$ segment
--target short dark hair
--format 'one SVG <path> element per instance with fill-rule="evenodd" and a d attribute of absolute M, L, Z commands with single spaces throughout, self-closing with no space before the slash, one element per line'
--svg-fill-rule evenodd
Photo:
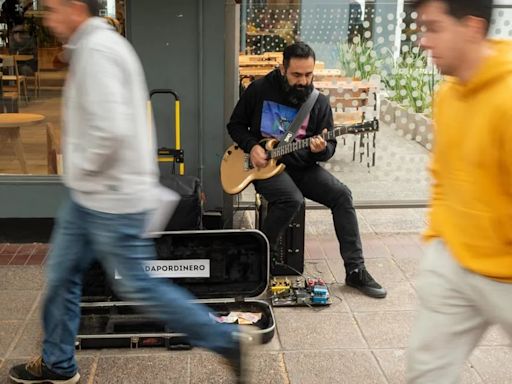
<path fill-rule="evenodd" d="M 436 1 L 445 4 L 448 10 L 449 15 L 457 19 L 461 19 L 468 16 L 471 16 L 483 19 L 487 22 L 487 32 L 490 26 L 494 1 L 492 0 L 415 0 L 413 6 L 417 9 L 421 6 L 427 3 Z"/>
<path fill-rule="evenodd" d="M 294 58 L 306 58 L 312 57 L 314 61 L 316 60 L 315 53 L 310 46 L 303 42 L 298 42 L 288 46 L 284 49 L 283 56 L 283 64 L 285 68 L 287 68 L 291 59 Z"/>
<path fill-rule="evenodd" d="M 76 0 L 74 1 L 78 1 L 87 5 L 88 10 L 92 17 L 93 16 L 99 16 L 100 10 L 100 4 L 99 0 Z"/>

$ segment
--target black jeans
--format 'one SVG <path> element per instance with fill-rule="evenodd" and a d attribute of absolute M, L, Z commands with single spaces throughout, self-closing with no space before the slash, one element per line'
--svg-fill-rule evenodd
<path fill-rule="evenodd" d="M 303 203 L 303 199 L 307 198 L 330 208 L 332 213 L 336 235 L 340 245 L 340 250 L 345 266 L 346 271 L 349 272 L 364 265 L 361 242 L 356 214 L 353 204 L 351 190 L 318 164 L 307 168 L 299 169 L 286 168 L 285 172 L 266 180 L 255 181 L 254 184 L 257 192 L 263 196 L 272 206 L 268 213 L 262 229 L 268 238 L 271 248 L 275 246 L 278 238 L 285 230 Z"/>

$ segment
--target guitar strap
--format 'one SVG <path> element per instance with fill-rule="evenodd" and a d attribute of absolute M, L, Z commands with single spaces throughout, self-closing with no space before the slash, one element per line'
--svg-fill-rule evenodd
<path fill-rule="evenodd" d="M 314 89 L 304 104 L 302 105 L 293 121 L 289 126 L 283 137 L 276 147 L 277 148 L 283 145 L 291 143 L 295 137 L 297 133 L 299 128 L 309 114 L 319 95 L 319 91 L 316 89 Z"/>

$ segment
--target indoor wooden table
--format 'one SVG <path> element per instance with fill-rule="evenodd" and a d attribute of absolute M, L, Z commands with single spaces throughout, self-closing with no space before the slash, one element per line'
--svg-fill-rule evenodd
<path fill-rule="evenodd" d="M 1 54 L 0 57 L 1 58 L 3 59 L 5 57 L 14 56 L 17 62 L 29 61 L 34 59 L 34 55 L 20 54 L 15 54 L 11 55 Z"/>

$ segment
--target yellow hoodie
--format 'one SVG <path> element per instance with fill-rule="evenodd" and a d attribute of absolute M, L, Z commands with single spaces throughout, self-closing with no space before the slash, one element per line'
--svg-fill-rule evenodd
<path fill-rule="evenodd" d="M 444 83 L 436 96 L 434 108 L 435 136 L 435 145 L 431 167 L 433 178 L 433 192 L 429 227 L 425 234 L 425 238 L 441 237 L 462 266 L 476 273 L 498 280 L 512 283 L 512 42 L 490 41 L 493 52 L 469 82 L 464 84 L 454 79 L 449 79 Z"/>

